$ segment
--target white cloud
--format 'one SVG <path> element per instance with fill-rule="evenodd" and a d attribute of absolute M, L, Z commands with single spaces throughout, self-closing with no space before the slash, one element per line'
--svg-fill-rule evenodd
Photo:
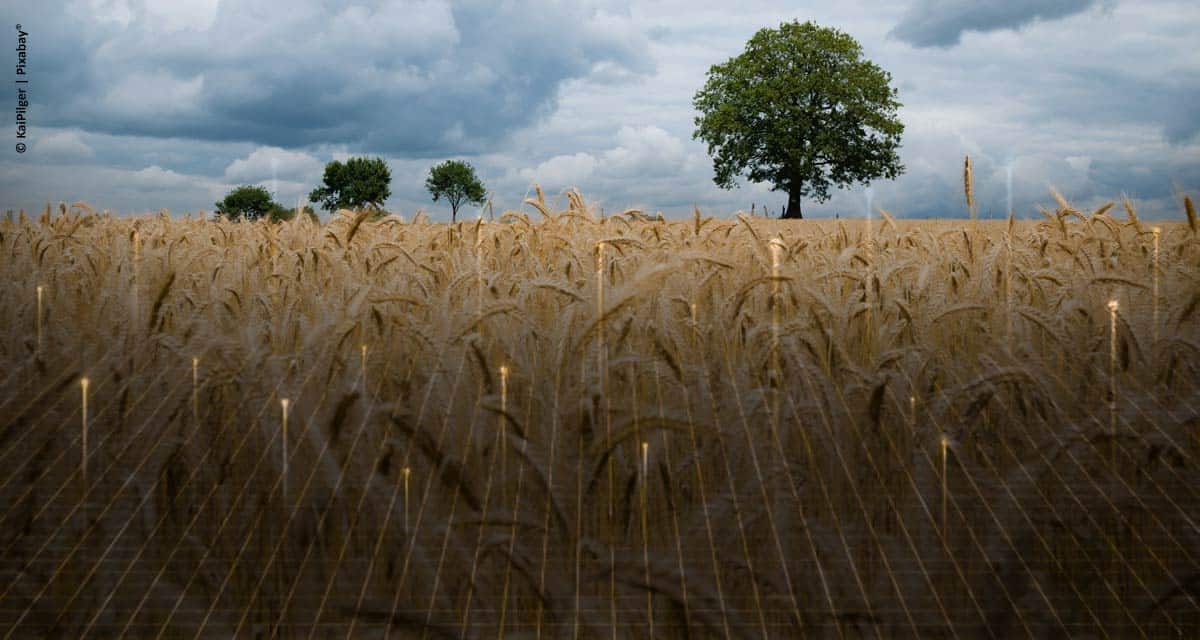
<path fill-rule="evenodd" d="M 127 174 L 127 186 L 135 189 L 147 191 L 157 191 L 188 186 L 195 182 L 195 179 L 177 172 L 157 166 L 151 166 Z"/>
<path fill-rule="evenodd" d="M 127 0 L 88 0 L 83 3 L 77 3 L 70 8 L 72 13 L 88 15 L 101 22 L 111 22 L 126 26 L 134 19 L 134 13 Z"/>
<path fill-rule="evenodd" d="M 1092 159 L 1088 156 L 1068 156 L 1065 160 L 1070 167 L 1076 171 L 1086 173 L 1090 170 Z"/>
<path fill-rule="evenodd" d="M 658 126 L 645 126 L 639 127 L 623 126 L 617 131 L 616 138 L 618 146 L 603 150 L 595 154 L 582 152 L 573 154 L 556 155 L 532 168 L 520 170 L 519 175 L 524 179 L 541 182 L 545 186 L 550 188 L 575 186 L 591 178 L 605 179 L 645 179 L 678 173 L 684 166 L 688 158 L 682 142 Z"/>
<path fill-rule="evenodd" d="M 79 131 L 54 131 L 37 140 L 32 147 L 31 153 L 39 157 L 61 160 L 65 159 L 76 160 L 93 157 L 95 153 L 91 147 L 85 143 Z"/>
<path fill-rule="evenodd" d="M 125 114 L 130 117 L 181 118 L 192 116 L 200 111 L 204 79 L 203 73 L 185 79 L 181 79 L 162 71 L 132 72 L 120 78 L 100 97 L 98 105 L 102 110 Z"/>
<path fill-rule="evenodd" d="M 167 208 L 176 213 L 212 210 L 214 203 L 229 189 L 227 184 L 202 175 L 187 174 L 153 165 L 137 169 L 122 169 L 84 164 L 54 163 L 38 166 L 37 171 L 28 171 L 29 165 L 22 161 L 0 161 L 0 193 L 14 193 L 14 188 L 19 186 L 38 196 L 4 204 L 4 208 L 40 209 L 44 202 L 65 202 L 84 201 L 101 210 L 107 209 L 122 213 L 142 213 Z"/>
<path fill-rule="evenodd" d="M 557 155 L 541 163 L 534 168 L 521 170 L 519 174 L 522 178 L 532 183 L 536 183 L 547 189 L 562 189 L 579 186 L 592 176 L 596 168 L 596 158 L 590 154 L 582 152 L 570 155 Z"/>
<path fill-rule="evenodd" d="M 687 157 L 682 142 L 660 127 L 651 125 L 638 127 L 624 126 L 617 133 L 618 146 L 605 152 L 602 158 L 606 171 L 617 176 L 634 177 L 655 177 L 670 173 L 678 173 Z"/>
<path fill-rule="evenodd" d="M 227 181 L 243 183 L 285 178 L 298 178 L 307 179 L 320 175 L 323 169 L 323 163 L 308 153 L 267 146 L 257 148 L 245 158 L 238 159 L 229 164 L 224 171 L 224 176 Z"/>
<path fill-rule="evenodd" d="M 187 29 L 202 31 L 211 27 L 217 16 L 218 0 L 143 0 L 144 18 L 156 28 L 168 31 L 177 31 Z"/>
<path fill-rule="evenodd" d="M 341 8 L 315 36 L 317 46 L 355 43 L 345 52 L 352 58 L 367 58 L 371 64 L 388 64 L 380 56 L 393 56 L 401 58 L 415 54 L 426 55 L 431 51 L 447 53 L 459 45 L 461 35 L 456 26 L 451 4 L 443 0 L 410 0 L 402 2 L 382 2 L 372 8 L 360 5 Z M 287 22 L 285 7 L 278 17 Z"/>

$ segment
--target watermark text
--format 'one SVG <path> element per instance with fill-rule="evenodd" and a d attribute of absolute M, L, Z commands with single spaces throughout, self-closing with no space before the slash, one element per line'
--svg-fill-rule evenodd
<path fill-rule="evenodd" d="M 15 149 L 18 154 L 22 154 L 27 150 L 26 140 L 28 135 L 29 117 L 29 82 L 27 70 L 28 50 L 28 33 L 24 31 L 21 24 L 15 24 L 17 36 L 15 76 L 16 96 L 15 121 L 16 127 L 16 140 Z"/>

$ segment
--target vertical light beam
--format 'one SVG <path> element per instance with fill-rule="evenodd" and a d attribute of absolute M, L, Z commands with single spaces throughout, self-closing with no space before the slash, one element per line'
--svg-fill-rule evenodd
<path fill-rule="evenodd" d="M 608 401 L 606 382 L 607 377 L 606 350 L 604 328 L 604 241 L 596 243 L 597 251 L 597 290 L 598 351 L 600 394 L 606 403 Z M 610 592 L 610 626 L 613 640 L 617 638 L 616 578 L 615 563 L 615 546 L 610 546 L 610 578 L 609 582 Z M 610 533 L 615 523 L 615 506 L 614 502 L 615 482 L 615 470 L 612 456 L 609 456 L 607 463 L 607 523 Z M 611 416 L 605 410 L 606 437 L 605 442 L 606 449 L 611 448 Z"/>
<path fill-rule="evenodd" d="M 500 479 L 502 500 L 507 500 L 507 399 L 509 368 L 507 365 L 501 365 L 499 369 L 501 381 L 500 449 Z"/>
<path fill-rule="evenodd" d="M 648 483 L 649 479 L 648 470 L 648 455 L 649 443 L 644 440 L 641 444 L 641 494 L 640 498 L 641 506 L 641 517 L 645 574 L 645 581 L 647 585 L 651 584 L 650 573 L 647 501 Z M 653 589 L 647 589 L 646 598 L 647 616 L 649 628 L 649 638 L 655 637 L 653 606 Z"/>
<path fill-rule="evenodd" d="M 198 424 L 198 374 L 199 358 L 194 356 L 191 360 L 192 368 L 192 404 L 193 418 L 194 422 Z"/>
<path fill-rule="evenodd" d="M 409 488 L 411 471 L 411 467 L 405 467 L 403 471 L 404 497 L 404 527 L 406 534 L 409 530 Z"/>
<path fill-rule="evenodd" d="M 136 319 L 140 313 L 138 293 L 138 276 L 140 261 L 140 233 L 135 229 L 132 235 L 132 244 L 133 260 L 131 270 L 131 278 L 132 282 L 131 291 L 131 301 L 132 317 Z"/>
<path fill-rule="evenodd" d="M 44 286 L 39 284 L 36 288 L 36 351 L 40 355 L 42 347 L 43 325 L 42 326 L 43 310 Z"/>
<path fill-rule="evenodd" d="M 779 329 L 781 300 L 780 289 L 780 283 L 781 252 L 787 247 L 780 238 L 774 238 L 769 242 L 772 264 L 772 296 L 770 305 L 772 316 L 772 326 L 771 365 L 769 387 L 776 390 L 772 395 L 772 427 L 777 430 L 778 423 L 780 395 L 777 390 L 782 386 L 780 359 L 780 333 Z"/>
<path fill-rule="evenodd" d="M 1011 298 L 1012 292 L 1012 249 L 1011 236 L 1014 224 L 1014 218 L 1010 209 L 1007 230 L 1004 237 L 1006 253 L 1005 264 L 1005 327 L 1006 345 L 1010 350 L 1014 341 L 1012 334 L 1013 330 L 1013 306 Z"/>
<path fill-rule="evenodd" d="M 691 320 L 690 343 L 693 349 L 694 349 L 699 342 L 699 333 L 697 305 L 694 301 L 690 303 Z"/>
<path fill-rule="evenodd" d="M 366 386 L 367 382 L 366 378 L 367 372 L 367 357 L 368 347 L 365 343 L 360 345 L 360 383 L 364 394 L 366 394 Z"/>
<path fill-rule="evenodd" d="M 948 486 L 947 469 L 948 447 L 948 436 L 942 435 L 940 440 L 941 456 L 941 480 L 942 487 L 941 522 L 942 536 L 944 545 L 948 543 L 947 528 L 947 510 Z"/>
<path fill-rule="evenodd" d="M 910 447 L 916 438 L 917 406 L 916 397 L 910 394 L 909 401 L 909 425 L 908 444 Z"/>
<path fill-rule="evenodd" d="M 1116 433 L 1117 381 L 1117 313 L 1119 309 L 1119 303 L 1115 298 L 1108 302 L 1107 307 L 1110 313 L 1110 364 L 1109 397 L 1110 431 L 1114 439 L 1112 445 L 1112 461 L 1114 474 L 1116 470 L 1116 443 L 1115 439 Z"/>
<path fill-rule="evenodd" d="M 283 487 L 282 494 L 286 505 L 287 500 L 288 478 L 288 421 L 290 401 L 287 397 L 280 400 L 281 410 L 282 460 L 282 481 Z"/>
<path fill-rule="evenodd" d="M 87 484 L 88 433 L 88 391 L 90 382 L 87 377 L 80 378 L 81 400 L 82 404 L 81 411 L 81 453 L 80 464 L 81 478 L 86 491 Z"/>
<path fill-rule="evenodd" d="M 1161 229 L 1158 227 L 1153 227 L 1153 274 L 1152 278 L 1153 286 L 1152 294 L 1153 298 L 1152 302 L 1153 306 L 1152 323 L 1152 337 L 1151 350 L 1153 351 L 1158 341 L 1159 331 L 1159 290 L 1160 266 L 1159 262 Z"/>
<path fill-rule="evenodd" d="M 477 297 L 477 315 L 482 318 L 482 310 L 484 295 L 483 260 L 482 253 L 482 235 L 477 225 L 476 230 L 476 241 L 475 245 L 476 261 Z"/>

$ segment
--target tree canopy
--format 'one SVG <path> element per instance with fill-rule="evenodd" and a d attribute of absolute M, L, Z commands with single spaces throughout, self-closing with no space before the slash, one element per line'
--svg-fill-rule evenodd
<path fill-rule="evenodd" d="M 482 204 L 486 197 L 485 187 L 476 175 L 473 167 L 464 161 L 449 160 L 432 167 L 425 185 L 435 201 L 444 198 L 452 208 L 452 224 L 456 219 L 457 212 L 462 204 L 467 203 Z"/>
<path fill-rule="evenodd" d="M 217 215 L 233 220 L 245 219 L 250 220 L 256 220 L 270 213 L 274 204 L 268 191 L 262 186 L 243 185 L 232 190 L 220 201 L 215 203 Z"/>
<path fill-rule="evenodd" d="M 273 223 L 289 220 L 296 216 L 297 209 L 287 207 L 271 200 L 270 194 L 264 187 L 245 185 L 236 188 L 229 192 L 224 199 L 216 203 L 216 215 L 233 220 L 257 220 L 266 216 Z M 318 223 L 319 221 L 311 207 L 305 206 L 302 212 Z"/>
<path fill-rule="evenodd" d="M 359 209 L 369 207 L 380 209 L 383 203 L 390 195 L 390 171 L 385 161 L 381 158 L 351 157 L 344 163 L 335 160 L 325 165 L 323 178 L 323 186 L 313 189 L 309 196 L 310 202 L 321 203 L 322 208 L 329 211 L 340 209 Z"/>
<path fill-rule="evenodd" d="M 714 162 L 715 183 L 726 190 L 735 187 L 741 174 L 754 182 L 772 182 L 773 189 L 789 194 L 784 218 L 801 218 L 801 198 L 807 196 L 823 202 L 829 198 L 829 190 L 882 177 L 891 179 L 903 172 L 898 153 L 903 125 L 897 118 L 898 92 L 890 86 L 891 75 L 863 57 L 862 47 L 850 36 L 835 29 L 794 21 L 775 29 L 763 28 L 750 39 L 743 53 L 709 69 L 705 85 L 694 96 L 693 104 L 699 112 L 693 137 L 704 141 Z"/>

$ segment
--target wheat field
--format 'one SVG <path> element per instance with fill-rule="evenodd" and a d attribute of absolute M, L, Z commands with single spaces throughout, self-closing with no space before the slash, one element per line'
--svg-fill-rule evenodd
<path fill-rule="evenodd" d="M 1130 204 L 1078 212 L 1064 199 L 1040 221 L 769 220 L 746 215 L 666 221 L 634 210 L 603 218 L 574 191 L 565 211 L 553 211 L 539 193 L 526 212 L 452 226 L 343 212 L 322 226 L 303 216 L 276 225 L 169 216 L 118 218 L 78 205 L 0 224 L 0 637 L 145 638 L 702 638 L 1197 637 L 1200 623 L 1200 240 L 1190 200 L 1179 222 L 1143 223 Z"/>

